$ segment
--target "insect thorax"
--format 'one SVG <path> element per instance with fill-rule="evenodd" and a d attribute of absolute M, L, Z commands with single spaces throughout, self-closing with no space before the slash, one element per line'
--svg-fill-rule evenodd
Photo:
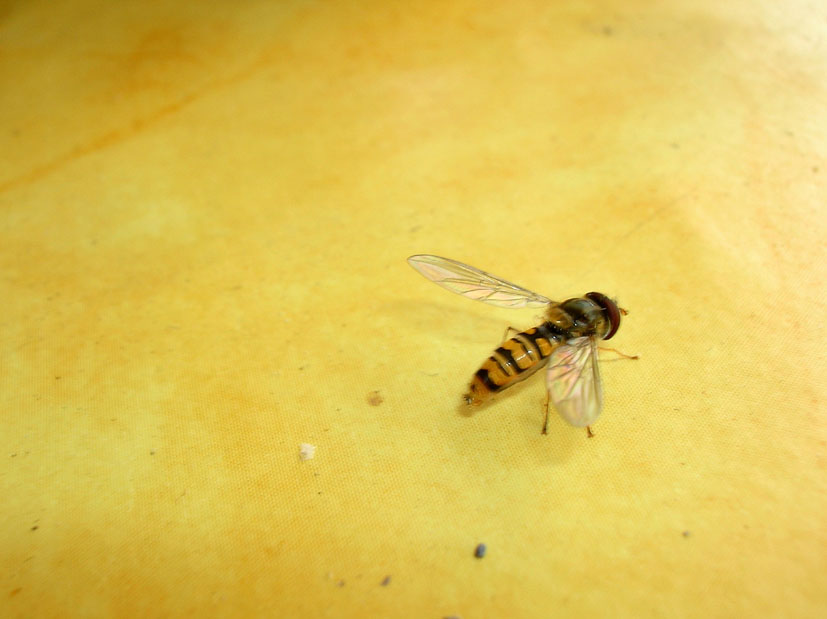
<path fill-rule="evenodd" d="M 548 309 L 546 315 L 547 320 L 558 328 L 566 333 L 567 339 L 588 336 L 596 336 L 602 338 L 608 333 L 611 325 L 608 317 L 603 309 L 595 302 L 587 298 L 582 297 L 569 299 L 558 304 L 551 305 Z"/>

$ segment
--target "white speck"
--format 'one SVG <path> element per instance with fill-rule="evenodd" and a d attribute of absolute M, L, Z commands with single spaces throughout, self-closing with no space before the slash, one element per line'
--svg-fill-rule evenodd
<path fill-rule="evenodd" d="M 314 458 L 316 449 L 315 445 L 304 443 L 300 444 L 300 456 L 301 460 L 309 460 Z"/>

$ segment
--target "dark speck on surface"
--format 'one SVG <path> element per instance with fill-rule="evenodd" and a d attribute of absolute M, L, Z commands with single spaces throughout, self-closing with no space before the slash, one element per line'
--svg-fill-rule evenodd
<path fill-rule="evenodd" d="M 486 553 L 487 548 L 485 544 L 481 543 L 476 546 L 474 553 L 475 557 L 480 559 L 484 557 Z"/>
<path fill-rule="evenodd" d="M 387 575 L 381 582 L 381 586 L 386 587 L 384 586 L 388 586 L 391 580 L 391 576 L 389 575 Z"/>

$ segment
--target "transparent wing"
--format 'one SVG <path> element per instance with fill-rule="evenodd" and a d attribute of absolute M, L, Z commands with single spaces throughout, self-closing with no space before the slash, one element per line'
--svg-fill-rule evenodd
<path fill-rule="evenodd" d="M 551 355 L 546 373 L 546 379 L 549 396 L 560 415 L 570 424 L 577 427 L 585 427 L 595 422 L 602 408 L 602 386 L 599 372 L 596 339 L 588 337 L 573 339 L 555 349 Z"/>
<path fill-rule="evenodd" d="M 511 308 L 543 308 L 552 303 L 548 298 L 460 262 L 432 255 L 415 255 L 408 258 L 408 263 L 426 278 L 451 291 L 466 297 L 500 307 Z"/>

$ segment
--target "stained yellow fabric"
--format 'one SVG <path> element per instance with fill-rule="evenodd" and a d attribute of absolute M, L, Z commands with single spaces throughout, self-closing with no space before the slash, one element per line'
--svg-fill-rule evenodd
<path fill-rule="evenodd" d="M 216 616 L 347 617 L 818 616 L 827 605 L 825 358 L 827 17 L 820 3 L 779 2 L 292 2 L 122 3 L 86 2 L 5 2 L 0 9 L 0 324 L 1 616 Z M 611 344 L 641 360 L 604 363 L 606 403 L 593 438 L 553 417 L 549 436 L 541 436 L 543 385 L 538 375 L 470 416 L 459 403 L 468 381 L 508 326 L 531 327 L 534 312 L 499 310 L 448 294 L 409 269 L 404 258 L 424 251 L 463 260 L 557 299 L 603 290 L 631 311 Z M 300 460 L 302 443 L 316 446 L 314 459 Z"/>

